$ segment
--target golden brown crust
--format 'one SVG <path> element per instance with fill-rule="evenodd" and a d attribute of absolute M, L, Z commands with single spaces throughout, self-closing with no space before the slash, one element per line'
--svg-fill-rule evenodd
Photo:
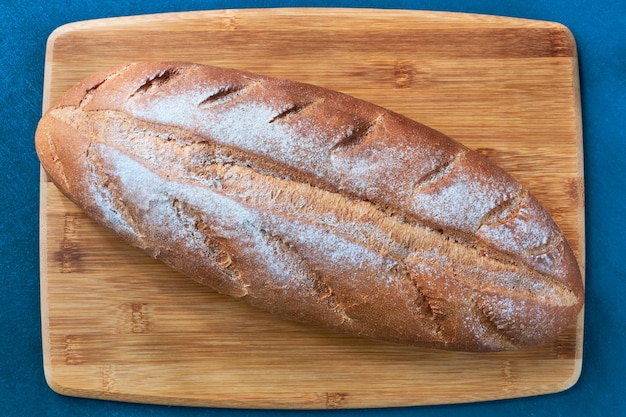
<path fill-rule="evenodd" d="M 329 326 L 345 332 L 420 346 L 476 351 L 500 350 L 540 344 L 553 338 L 574 321 L 583 304 L 583 282 L 573 252 L 548 214 L 520 184 L 485 158 L 440 133 L 373 104 L 318 87 L 231 70 L 184 63 L 138 63 L 96 74 L 71 89 L 41 120 L 35 139 L 41 164 L 58 187 L 90 215 L 134 245 L 202 283 L 284 317 Z"/>

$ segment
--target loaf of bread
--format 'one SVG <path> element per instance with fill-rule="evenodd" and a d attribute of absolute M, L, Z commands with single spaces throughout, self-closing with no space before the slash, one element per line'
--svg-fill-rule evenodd
<path fill-rule="evenodd" d="M 371 103 L 319 87 L 239 71 L 185 63 L 134 63 L 93 75 L 68 91 L 43 117 L 36 132 L 36 148 L 43 167 L 55 185 L 90 216 L 133 245 L 201 283 L 281 317 L 333 328 L 346 333 L 417 346 L 468 351 L 495 351 L 537 345 L 552 340 L 575 320 L 583 305 L 583 282 L 573 251 L 545 209 L 516 180 L 481 155 L 430 128 Z"/>

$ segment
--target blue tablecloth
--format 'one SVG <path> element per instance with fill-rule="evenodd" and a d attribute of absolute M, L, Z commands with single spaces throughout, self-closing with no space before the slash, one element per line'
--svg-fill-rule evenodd
<path fill-rule="evenodd" d="M 626 403 L 623 386 L 626 367 L 623 356 L 626 352 L 626 261 L 623 238 L 626 213 L 626 28 L 626 3 L 622 0 L 528 0 L 521 2 L 494 0 L 387 1 L 371 0 L 364 3 L 347 0 L 334 2 L 293 0 L 284 2 L 269 0 L 203 1 L 121 0 L 117 2 L 41 1 L 20 2 L 3 0 L 0 4 L 0 46 L 2 70 L 0 77 L 0 157 L 2 180 L 0 203 L 0 416 L 177 416 L 182 415 L 251 416 L 319 414 L 380 416 L 430 415 L 531 416 L 585 416 L 626 415 Z M 577 40 L 580 62 L 585 157 L 587 228 L 587 292 L 583 371 L 579 383 L 565 392 L 544 396 L 473 404 L 369 410 L 315 411 L 310 412 L 213 409 L 157 406 L 63 397 L 50 390 L 44 381 L 40 328 L 38 233 L 39 167 L 33 144 L 33 136 L 41 111 L 45 45 L 49 33 L 62 24 L 86 19 L 163 12 L 230 8 L 282 6 L 353 7 L 374 7 L 439 10 L 492 14 L 560 22 L 569 27 Z"/>

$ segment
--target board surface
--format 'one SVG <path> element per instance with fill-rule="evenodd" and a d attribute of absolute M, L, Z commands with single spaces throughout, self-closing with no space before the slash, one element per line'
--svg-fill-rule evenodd
<path fill-rule="evenodd" d="M 51 388 L 61 394 L 114 400 L 197 406 L 295 409 L 383 407 L 481 401 L 552 393 L 567 389 L 578 380 L 582 364 L 583 315 L 555 341 L 533 349 L 483 354 L 417 349 L 336 334 L 326 330 L 278 320 L 189 280 L 116 239 L 82 213 L 41 173 L 41 294 L 45 376 Z M 437 129 L 494 160 L 513 175 L 540 200 L 561 227 L 577 255 L 584 275 L 584 204 L 581 120 L 576 46 L 570 32 L 560 24 L 489 16 L 396 10 L 341 9 L 252 9 L 181 13 L 117 18 L 73 23 L 57 29 L 48 40 L 44 89 L 44 110 L 76 82 L 99 70 L 130 61 L 176 60 L 230 67 L 321 85 L 374 102 Z"/>

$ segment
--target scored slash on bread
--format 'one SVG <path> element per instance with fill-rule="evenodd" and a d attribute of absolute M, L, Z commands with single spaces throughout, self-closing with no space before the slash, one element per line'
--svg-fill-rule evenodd
<path fill-rule="evenodd" d="M 583 304 L 583 284 L 575 256 L 560 230 L 539 202 L 513 178 L 482 156 L 439 132 L 376 105 L 320 87 L 233 70 L 186 63 L 134 63 L 93 75 L 68 91 L 42 118 L 36 134 L 36 146 L 42 165 L 54 183 L 85 212 L 135 246 L 198 281 L 265 310 L 295 320 L 328 326 L 348 333 L 419 346 L 472 351 L 491 351 L 537 345 L 553 339 L 575 320 Z"/>

